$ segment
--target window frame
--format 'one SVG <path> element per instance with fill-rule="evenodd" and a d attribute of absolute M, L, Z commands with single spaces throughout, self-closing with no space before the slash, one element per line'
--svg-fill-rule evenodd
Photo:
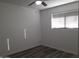
<path fill-rule="evenodd" d="M 67 24 L 66 22 L 67 18 L 66 20 L 67 15 L 64 15 L 64 27 L 62 28 L 53 28 L 52 25 L 52 21 L 53 13 L 51 13 L 51 29 L 78 29 L 79 27 L 77 28 L 67 28 L 66 24 Z M 78 16 L 78 15 L 77 14 L 77 16 Z"/>

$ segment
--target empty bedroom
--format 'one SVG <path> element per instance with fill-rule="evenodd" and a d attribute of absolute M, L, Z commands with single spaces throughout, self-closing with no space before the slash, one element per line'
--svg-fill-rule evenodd
<path fill-rule="evenodd" d="M 79 47 L 78 30 L 78 15 L 79 9 L 78 5 L 79 1 L 77 0 L 0 0 L 0 58 L 79 58 Z"/>

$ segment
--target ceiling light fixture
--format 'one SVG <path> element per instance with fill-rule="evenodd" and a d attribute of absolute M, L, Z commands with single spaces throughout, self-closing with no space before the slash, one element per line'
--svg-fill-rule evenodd
<path fill-rule="evenodd" d="M 35 4 L 37 5 L 41 5 L 42 3 L 42 1 L 36 1 Z"/>

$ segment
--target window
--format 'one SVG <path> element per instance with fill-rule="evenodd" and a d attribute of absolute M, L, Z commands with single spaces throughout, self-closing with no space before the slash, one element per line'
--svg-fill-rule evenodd
<path fill-rule="evenodd" d="M 78 28 L 78 16 L 67 16 L 66 19 L 66 28 Z"/>
<path fill-rule="evenodd" d="M 60 14 L 59 15 L 52 15 L 52 19 L 51 19 L 51 28 L 78 28 L 78 15 L 77 14 L 75 15 L 75 13 L 71 13 L 71 14 L 69 13 L 65 15 L 65 14 L 60 16 Z M 72 14 L 74 14 L 73 16 Z M 70 14 L 70 15 L 69 14 Z"/>
<path fill-rule="evenodd" d="M 52 28 L 63 28 L 64 26 L 64 17 L 61 17 L 57 18 L 52 18 Z"/>

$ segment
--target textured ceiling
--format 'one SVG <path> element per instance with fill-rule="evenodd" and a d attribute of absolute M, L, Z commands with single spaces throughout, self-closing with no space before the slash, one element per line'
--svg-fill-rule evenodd
<path fill-rule="evenodd" d="M 53 7 L 58 6 L 64 4 L 66 4 L 72 2 L 79 1 L 77 0 L 42 0 L 46 2 L 48 6 L 44 7 L 46 6 L 41 5 L 37 6 L 38 5 L 34 4 L 28 7 L 30 7 L 35 8 L 41 10 Z M 14 4 L 23 6 L 27 7 L 28 5 L 29 4 L 33 2 L 34 1 L 36 0 L 0 0 L 0 2 L 4 2 Z"/>

